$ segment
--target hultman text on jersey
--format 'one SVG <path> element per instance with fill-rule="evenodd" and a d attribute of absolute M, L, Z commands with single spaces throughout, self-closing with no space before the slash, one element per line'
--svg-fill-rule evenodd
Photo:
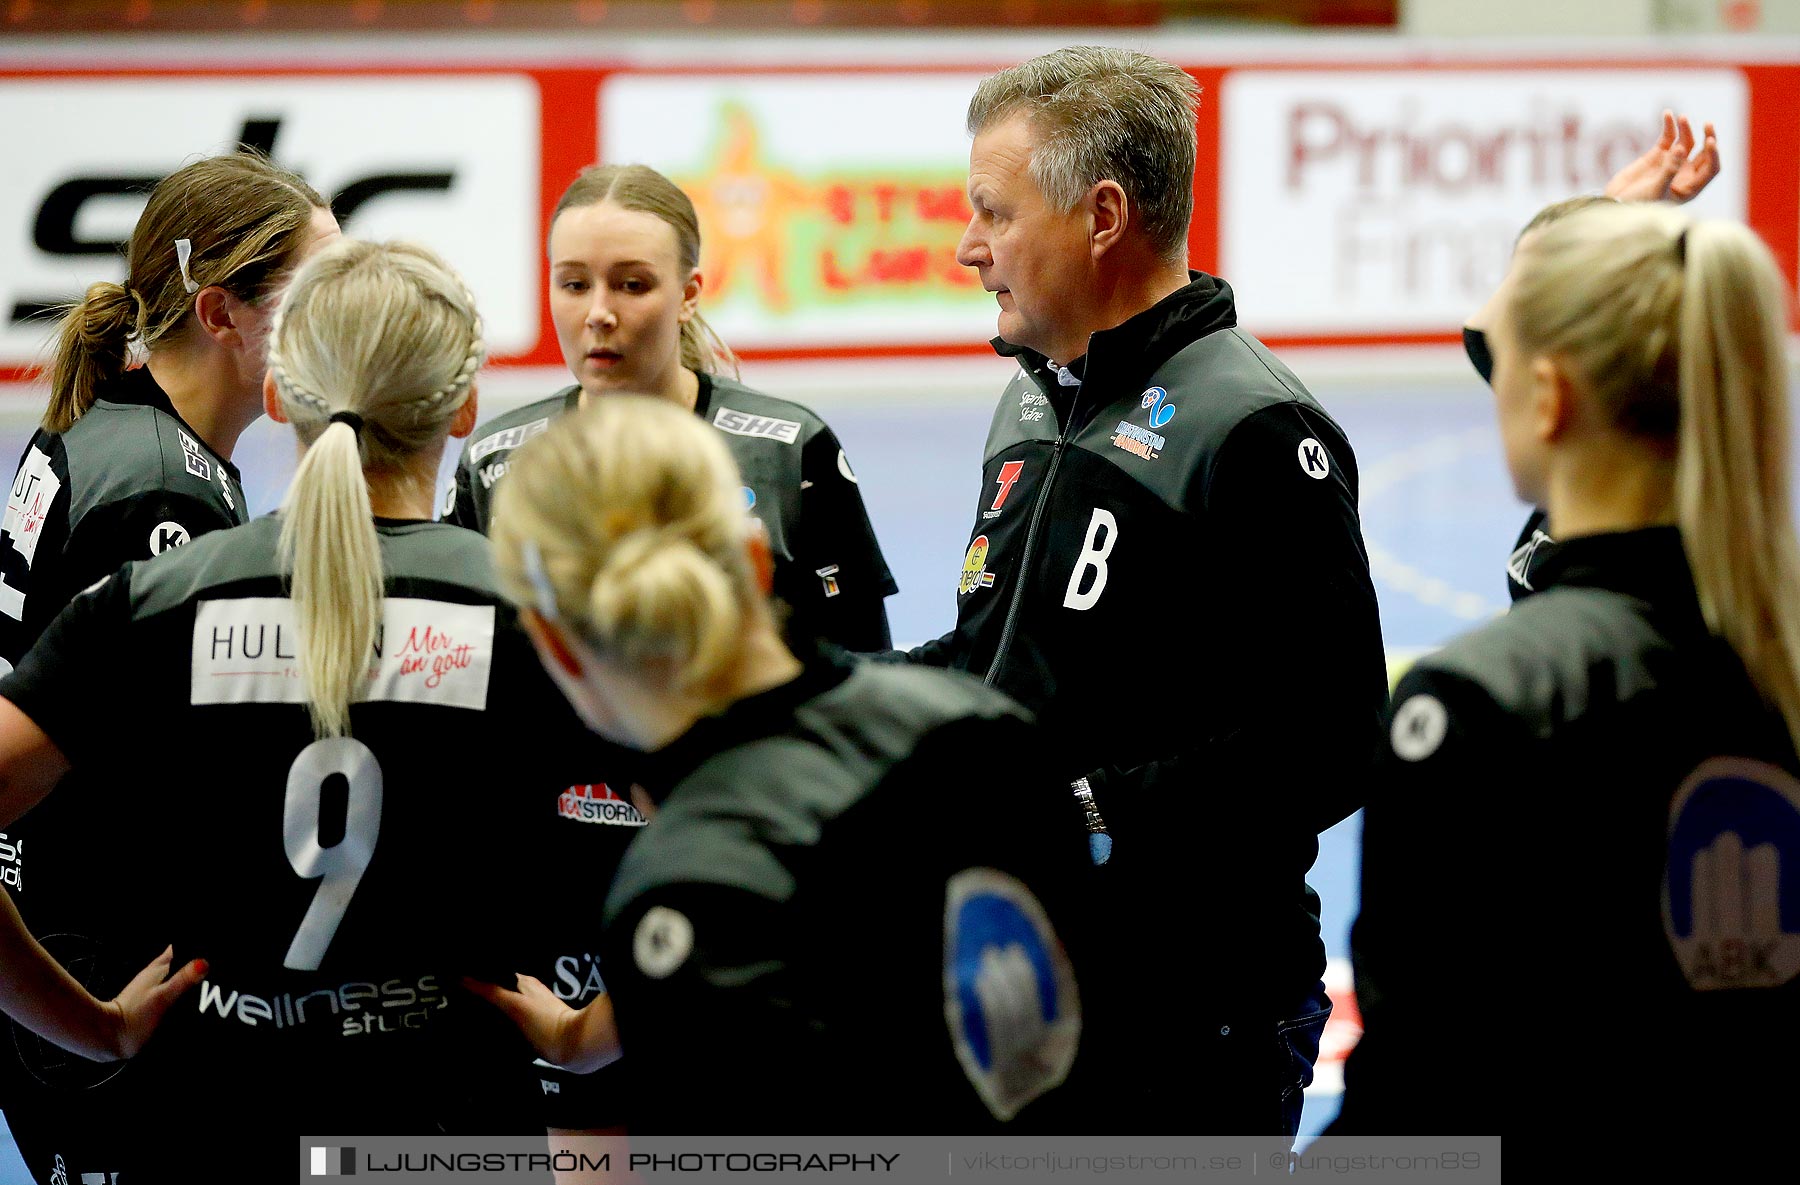
<path fill-rule="evenodd" d="M 425 703 L 481 710 L 486 707 L 495 629 L 495 608 L 422 599 L 389 597 L 384 602 L 383 619 L 377 629 L 368 681 L 357 693 L 355 702 L 400 702 Z M 200 602 L 196 614 L 191 657 L 191 704 L 304 703 L 306 697 L 297 659 L 298 645 L 293 603 L 285 598 L 245 598 Z"/>
<path fill-rule="evenodd" d="M 1714 758 L 1700 764 L 1682 785 L 1671 802 L 1663 898 L 1664 932 L 1690 986 L 1697 991 L 1781 988 L 1800 976 L 1800 782 L 1781 768 L 1741 758 Z"/>
<path fill-rule="evenodd" d="M 410 982 L 397 978 L 379 982 L 353 981 L 296 995 L 290 991 L 265 997 L 222 987 L 208 978 L 198 988 L 198 1011 L 204 1016 L 233 1020 L 250 1027 L 267 1025 L 277 1030 L 322 1025 L 327 1032 L 332 1021 L 339 1021 L 339 1035 L 349 1037 L 424 1028 L 434 1013 L 449 1007 L 449 998 L 429 973 Z"/>
<path fill-rule="evenodd" d="M 648 821 L 635 806 L 605 784 L 570 785 L 559 797 L 557 805 L 558 813 L 562 818 L 584 823 L 636 827 L 643 827 Z"/>

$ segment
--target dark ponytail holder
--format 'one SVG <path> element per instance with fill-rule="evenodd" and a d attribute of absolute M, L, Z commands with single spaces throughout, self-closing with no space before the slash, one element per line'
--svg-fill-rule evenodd
<path fill-rule="evenodd" d="M 1689 228 L 1684 226 L 1675 240 L 1675 252 L 1679 263 L 1685 267 L 1687 251 L 1687 240 Z"/>
<path fill-rule="evenodd" d="M 348 425 L 354 433 L 360 435 L 364 424 L 363 417 L 351 411 L 339 411 L 332 414 L 329 418 L 328 423 L 343 423 Z"/>

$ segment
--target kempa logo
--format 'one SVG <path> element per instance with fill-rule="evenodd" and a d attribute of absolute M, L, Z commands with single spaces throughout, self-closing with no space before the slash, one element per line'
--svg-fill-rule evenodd
<path fill-rule="evenodd" d="M 356 1149 L 352 1147 L 314 1147 L 309 1149 L 310 1164 L 309 1175 L 317 1176 L 356 1175 Z"/>

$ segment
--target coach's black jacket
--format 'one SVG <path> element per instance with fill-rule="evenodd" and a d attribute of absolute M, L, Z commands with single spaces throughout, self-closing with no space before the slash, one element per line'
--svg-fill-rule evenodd
<path fill-rule="evenodd" d="M 1249 1041 L 1265 1019 L 1287 1014 L 1324 967 L 1314 897 L 1304 884 L 1321 830 L 1355 810 L 1375 752 L 1386 684 L 1377 608 L 1359 528 L 1356 461 L 1342 432 L 1292 373 L 1239 328 L 1230 287 L 1198 272 L 1187 286 L 1118 327 L 1094 334 L 1067 382 L 1043 356 L 995 342 L 1022 365 L 997 407 L 984 456 L 984 483 L 958 589 L 958 627 L 909 657 L 976 672 L 1038 713 L 1069 779 L 1088 774 L 1117 846 L 1104 874 L 1120 891 L 1113 907 L 1122 950 L 1178 944 L 1211 970 L 1193 982 L 1158 984 L 1193 1022 L 1198 1068 L 1229 1063 L 1230 1028 Z"/>

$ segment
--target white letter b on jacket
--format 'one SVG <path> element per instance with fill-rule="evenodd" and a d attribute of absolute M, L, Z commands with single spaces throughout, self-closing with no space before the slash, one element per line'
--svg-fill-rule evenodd
<path fill-rule="evenodd" d="M 1112 513 L 1102 508 L 1095 508 L 1091 517 L 1083 549 L 1072 572 L 1063 603 L 1064 607 L 1083 611 L 1091 609 L 1100 599 L 1108 578 L 1107 560 L 1113 550 L 1118 538 L 1116 521 Z M 1091 587 L 1084 592 L 1081 588 L 1090 570 L 1093 574 Z M 1103 529 L 1106 537 L 1096 545 L 1096 541 Z"/>

